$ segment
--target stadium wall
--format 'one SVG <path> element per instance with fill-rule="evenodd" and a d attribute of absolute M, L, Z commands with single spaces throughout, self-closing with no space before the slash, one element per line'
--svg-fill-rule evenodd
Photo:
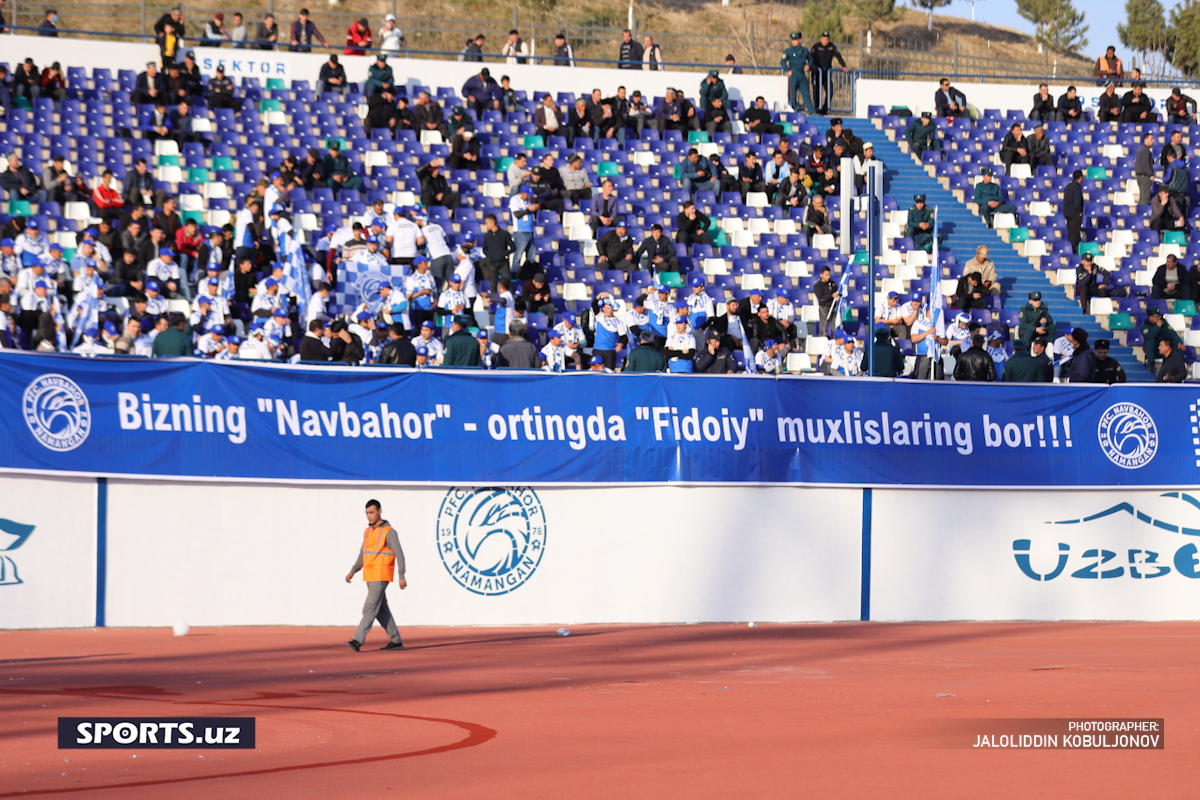
<path fill-rule="evenodd" d="M 907 107 L 916 115 L 922 110 L 934 110 L 934 96 L 939 87 L 937 79 L 926 81 L 901 81 L 858 78 L 855 85 L 855 116 L 867 118 L 869 106 Z M 982 113 L 985 109 L 1012 110 L 1028 113 L 1033 107 L 1032 98 L 1038 91 L 1038 81 L 1023 85 L 1017 84 L 954 81 L 954 85 L 966 95 L 968 104 L 975 107 Z M 1095 81 L 1072 83 L 1076 88 L 1084 110 L 1097 111 L 1103 88 L 1095 85 Z M 1151 98 L 1160 116 L 1160 121 L 1165 122 L 1165 103 L 1170 94 L 1170 89 L 1146 89 L 1145 94 Z M 1050 83 L 1047 90 L 1056 99 L 1067 91 L 1068 83 Z M 1120 96 L 1128 91 L 1128 87 L 1117 90 Z"/>
<path fill-rule="evenodd" d="M 462 62 L 390 57 L 389 62 L 398 81 L 408 86 L 450 87 L 460 94 L 464 82 L 486 65 L 498 81 L 502 73 L 511 76 L 513 89 L 551 93 L 568 92 L 582 97 L 598 87 L 609 97 L 622 85 L 652 97 L 662 95 L 667 87 L 682 89 L 688 97 L 696 98 L 703 72 L 653 72 L 584 67 L 569 68 L 540 65 L 471 64 Z M 57 60 L 65 67 L 110 68 L 115 76 L 117 69 L 144 70 L 146 62 L 160 60 L 157 45 L 47 37 L 17 37 L 3 40 L 12 43 L 4 59 L 14 63 L 31 56 L 40 67 Z M 203 74 L 212 75 L 219 64 L 224 64 L 229 78 L 257 77 L 265 84 L 266 79 L 307 80 L 315 84 L 322 65 L 328 60 L 328 54 L 284 52 L 195 47 L 197 62 Z M 731 98 L 750 103 L 758 95 L 764 96 L 769 103 L 786 102 L 786 77 L 722 74 Z M 350 82 L 363 82 L 374 57 L 338 55 Z"/>
<path fill-rule="evenodd" d="M 360 579 L 344 582 L 360 544 L 364 501 L 376 497 L 398 531 L 407 560 L 408 591 L 391 590 L 392 606 L 403 625 L 523 625 L 527 624 L 977 620 L 1196 620 L 1200 577 L 1200 502 L 1185 492 L 1075 490 L 1036 494 L 1016 491 L 747 487 L 503 488 L 361 486 L 354 488 L 5 477 L 0 537 L 0 627 L 167 626 L 184 619 L 192 625 L 353 625 L 364 597 Z M 506 559 L 514 534 L 531 534 L 515 560 L 521 566 L 494 580 L 481 571 Z M 9 532 L 21 525 L 34 528 L 22 538 Z"/>

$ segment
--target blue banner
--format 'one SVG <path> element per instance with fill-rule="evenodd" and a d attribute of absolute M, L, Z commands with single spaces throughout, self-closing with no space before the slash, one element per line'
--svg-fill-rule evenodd
<path fill-rule="evenodd" d="M 93 359 L 9 352 L 0 355 L 0 470 L 53 471 L 94 475 L 275 481 L 462 484 L 748 483 L 931 486 L 969 488 L 1079 486 L 1187 486 L 1200 484 L 1200 450 L 1196 406 L 1200 391 L 1190 386 L 1122 386 L 1030 385 L 739 376 L 627 375 L 335 368 L 182 360 Z"/>

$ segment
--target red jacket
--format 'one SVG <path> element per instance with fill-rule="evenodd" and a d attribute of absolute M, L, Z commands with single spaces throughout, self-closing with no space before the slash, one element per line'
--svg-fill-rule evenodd
<path fill-rule="evenodd" d="M 346 46 L 343 53 L 350 55 L 365 55 L 365 50 L 359 48 L 367 48 L 371 47 L 372 41 L 372 35 L 369 27 L 360 27 L 360 24 L 356 22 L 349 29 L 346 38 Z"/>
<path fill-rule="evenodd" d="M 98 208 L 103 209 L 123 207 L 124 204 L 120 194 L 113 188 L 109 187 L 102 183 L 97 185 L 92 194 L 93 200 Z"/>
<path fill-rule="evenodd" d="M 204 244 L 204 237 L 198 226 L 195 237 L 188 237 L 186 231 L 186 225 L 179 228 L 176 234 L 176 249 L 178 254 L 187 255 L 194 258 L 198 256 L 198 248 Z"/>

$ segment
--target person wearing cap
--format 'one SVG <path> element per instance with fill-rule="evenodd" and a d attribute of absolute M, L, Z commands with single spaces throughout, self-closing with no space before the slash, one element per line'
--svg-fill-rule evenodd
<path fill-rule="evenodd" d="M 832 42 L 829 31 L 823 31 L 820 36 L 818 42 L 813 44 L 810 50 L 811 64 L 812 96 L 817 114 L 828 115 L 831 96 L 831 81 L 834 59 L 839 63 L 843 72 L 850 72 L 836 44 Z"/>
<path fill-rule="evenodd" d="M 0 242 L 0 277 L 6 277 L 14 281 L 22 268 L 21 258 L 16 254 L 14 247 L 15 243 L 13 239 L 5 236 Z"/>
<path fill-rule="evenodd" d="M 223 327 L 219 325 L 211 325 L 196 341 L 195 354 L 205 358 L 213 358 L 224 352 L 227 346 L 225 340 Z"/>
<path fill-rule="evenodd" d="M 862 143 L 862 153 L 853 157 L 853 162 L 854 180 L 857 191 L 861 194 L 865 191 L 866 182 L 869 165 L 873 162 L 878 163 L 882 165 L 882 161 L 876 157 L 873 143 L 869 142 Z"/>
<path fill-rule="evenodd" d="M 1076 296 L 1080 303 L 1083 313 L 1088 313 L 1091 297 L 1123 297 L 1127 296 L 1126 288 L 1115 284 L 1109 272 L 1094 263 L 1093 255 L 1089 252 L 1082 255 L 1080 263 L 1076 268 L 1075 290 Z"/>
<path fill-rule="evenodd" d="M 975 256 L 964 264 L 963 268 L 964 274 L 979 273 L 978 283 L 983 288 L 983 293 L 998 296 L 1001 290 L 994 262 L 988 258 L 990 251 L 986 245 L 981 245 L 977 247 Z"/>
<path fill-rule="evenodd" d="M 539 350 L 543 370 L 552 373 L 562 373 L 566 368 L 566 360 L 567 356 L 566 349 L 563 344 L 561 332 L 552 329 L 548 333 L 548 343 Z"/>
<path fill-rule="evenodd" d="M 483 119 L 483 112 L 489 110 L 501 110 L 501 100 L 500 89 L 497 83 L 492 77 L 488 68 L 484 67 L 476 74 L 467 79 L 462 88 L 462 95 L 468 103 L 470 107 L 474 109 L 479 118 Z"/>
<path fill-rule="evenodd" d="M 663 353 L 668 360 L 679 358 L 690 361 L 695 357 L 696 345 L 693 329 L 685 312 L 688 310 L 686 304 L 680 304 L 684 308 L 675 310 L 677 315 L 672 318 L 663 347 Z"/>
<path fill-rule="evenodd" d="M 894 378 L 904 375 L 905 359 L 903 352 L 892 342 L 892 330 L 886 323 L 876 323 L 873 346 L 873 368 L 875 377 Z"/>
<path fill-rule="evenodd" d="M 1129 122 L 1141 124 L 1158 122 L 1158 114 L 1153 111 L 1154 102 L 1148 95 L 1144 94 L 1144 81 L 1133 81 L 1131 90 L 1121 98 L 1121 122 Z"/>
<path fill-rule="evenodd" d="M 1013 342 L 1013 354 L 1005 363 L 1003 374 L 999 379 L 1003 382 L 1009 382 L 1030 383 L 1047 381 L 1047 374 L 1043 362 L 1029 352 L 1030 344 L 1023 339 L 1018 339 Z M 1110 359 L 1111 363 L 1116 364 L 1115 360 Z M 1107 341 L 1105 344 L 1107 353 Z"/>
<path fill-rule="evenodd" d="M 808 113 L 816 113 L 810 93 L 809 76 L 812 66 L 811 51 L 801 43 L 802 35 L 798 30 L 790 35 L 790 46 L 783 51 L 780 64 L 781 71 L 785 74 L 788 80 L 788 99 L 792 110 Z M 803 101 L 797 99 L 797 91 Z"/>
<path fill-rule="evenodd" d="M 567 41 L 565 33 L 559 32 L 554 37 L 554 51 L 552 59 L 552 64 L 556 66 L 560 66 L 575 67 L 575 62 L 573 48 Z"/>
<path fill-rule="evenodd" d="M 130 102 L 135 105 L 151 104 L 167 94 L 166 77 L 159 71 L 157 62 L 151 61 L 146 63 L 146 69 L 137 75 L 134 89 L 130 97 Z"/>
<path fill-rule="evenodd" d="M 515 243 L 511 261 L 510 274 L 519 278 L 530 273 L 527 268 L 523 268 L 523 264 L 534 265 L 536 252 L 534 239 L 536 214 L 541 208 L 535 197 L 532 187 L 523 183 L 509 201 L 509 209 L 511 217 L 510 229 Z"/>
<path fill-rule="evenodd" d="M 168 302 L 161 294 L 159 282 L 155 279 L 150 279 L 145 282 L 145 314 L 151 317 L 155 317 L 168 312 Z"/>
<path fill-rule="evenodd" d="M 728 107 L 729 97 L 727 88 L 716 69 L 711 69 L 701 81 L 699 89 L 699 102 L 706 109 L 712 105 L 714 99 L 720 99 L 722 106 Z"/>
<path fill-rule="evenodd" d="M 463 314 L 470 309 L 469 301 L 462 289 L 462 277 L 454 273 L 449 278 L 448 285 L 439 295 L 435 309 L 438 314 L 446 316 Z"/>
<path fill-rule="evenodd" d="M 910 328 L 915 321 L 916 315 L 910 303 L 901 303 L 897 292 L 892 291 L 885 295 L 881 293 L 876 300 L 876 307 L 874 311 L 874 324 L 877 326 L 881 324 L 888 326 L 896 339 L 905 339 L 909 337 Z"/>
<path fill-rule="evenodd" d="M 938 117 L 957 118 L 967 117 L 968 113 L 966 96 L 959 89 L 952 87 L 949 78 L 942 78 L 939 83 L 939 89 L 935 92 L 934 103 Z"/>
<path fill-rule="evenodd" d="M 764 342 L 764 346 L 755 354 L 754 361 L 758 373 L 766 375 L 778 375 L 782 373 L 786 349 L 784 345 L 769 339 Z"/>
<path fill-rule="evenodd" d="M 932 318 L 932 309 L 922 294 L 913 294 L 909 305 L 913 319 L 909 337 L 917 357 L 916 367 L 913 374 L 920 380 L 929 380 L 933 369 L 935 379 L 940 380 L 944 378 L 941 355 L 941 347 L 947 340 L 938 337 L 936 327 Z"/>
<path fill-rule="evenodd" d="M 205 25 L 203 37 L 199 43 L 202 47 L 220 47 L 224 41 L 229 41 L 231 37 L 224 21 L 224 14 L 217 11 Z"/>
<path fill-rule="evenodd" d="M 697 191 L 719 192 L 719 184 L 715 176 L 711 162 L 705 157 L 700 155 L 697 148 L 693 147 L 688 150 L 681 165 L 680 172 L 680 179 L 683 190 L 692 199 Z"/>
<path fill-rule="evenodd" d="M 217 65 L 214 76 L 207 81 L 207 97 L 208 105 L 214 108 L 232 109 L 237 113 L 241 112 L 243 105 L 243 101 L 235 96 L 235 88 L 232 80 L 226 76 L 224 65 Z"/>
<path fill-rule="evenodd" d="M 416 365 L 416 350 L 412 343 L 408 340 L 404 326 L 398 322 L 394 322 L 388 328 L 387 332 L 388 340 L 381 349 L 378 358 L 378 363 L 385 364 L 391 364 L 411 367 Z"/>
<path fill-rule="evenodd" d="M 429 355 L 429 364 L 434 365 L 440 364 L 444 349 L 443 343 L 435 335 L 433 320 L 427 319 L 420 323 L 417 336 L 412 339 L 413 347 L 426 349 Z"/>
<path fill-rule="evenodd" d="M 941 152 L 942 147 L 937 135 L 937 128 L 932 119 L 932 114 L 927 110 L 923 110 L 919 117 L 911 120 L 905 130 L 904 135 L 911 152 L 920 158 L 925 151 Z"/>
<path fill-rule="evenodd" d="M 385 16 L 383 25 L 379 30 L 379 48 L 386 53 L 398 54 L 407 41 L 403 31 L 396 25 L 396 16 L 388 12 Z"/>
<path fill-rule="evenodd" d="M 1094 347 L 1096 362 L 1093 382 L 1101 384 L 1110 385 L 1127 382 L 1127 377 L 1123 368 L 1117 360 L 1109 356 L 1110 342 L 1106 339 L 1096 340 Z"/>
<path fill-rule="evenodd" d="M 564 359 L 574 362 L 576 370 L 583 368 L 583 348 L 586 344 L 586 336 L 582 328 L 578 325 L 576 315 L 571 312 L 565 312 L 562 316 L 561 321 L 554 325 L 553 331 L 561 336 Z"/>
<path fill-rule="evenodd" d="M 992 227 L 994 218 L 997 213 L 1015 214 L 1017 210 L 1015 205 L 1005 202 L 1002 192 L 998 184 L 994 182 L 991 167 L 984 166 L 980 168 L 981 180 L 975 184 L 973 195 L 973 202 L 978 206 L 979 212 L 984 219 L 987 226 Z"/>
<path fill-rule="evenodd" d="M 372 33 L 370 29 L 369 22 L 366 18 L 361 18 L 349 26 L 346 36 L 344 54 L 349 55 L 362 56 L 366 54 L 366 50 L 372 47 Z"/>
<path fill-rule="evenodd" d="M 1166 112 L 1169 124 L 1177 124 L 1190 125 L 1196 121 L 1197 101 L 1182 92 L 1181 88 L 1175 86 L 1166 101 Z"/>
<path fill-rule="evenodd" d="M 708 330 L 703 342 L 703 346 L 698 347 L 693 362 L 693 372 L 709 374 L 732 374 L 738 371 L 737 363 L 727 347 L 722 344 L 722 335 L 715 330 Z"/>
<path fill-rule="evenodd" d="M 1009 357 L 1006 343 L 1007 337 L 1003 329 L 997 328 L 987 333 L 986 352 L 992 359 L 997 371 L 998 381 L 1003 380 L 1005 365 Z"/>
<path fill-rule="evenodd" d="M 606 366 L 603 358 L 597 355 L 592 357 L 588 364 L 588 371 L 603 373 L 611 373 L 614 371 Z"/>
<path fill-rule="evenodd" d="M 1094 75 L 1097 79 L 1097 86 L 1103 85 L 1107 82 L 1115 83 L 1125 77 L 1121 59 L 1116 56 L 1115 46 L 1108 45 L 1104 54 L 1097 59 L 1094 69 Z"/>
<path fill-rule="evenodd" d="M 622 371 L 628 373 L 666 372 L 668 363 L 667 358 L 657 349 L 655 332 L 648 330 L 643 330 L 639 337 L 640 345 L 632 350 L 628 356 Z"/>
<path fill-rule="evenodd" d="M 1027 115 L 1029 119 L 1044 122 L 1060 121 L 1054 97 L 1049 93 L 1048 84 L 1040 83 L 1032 101 L 1032 110 Z"/>
<path fill-rule="evenodd" d="M 152 357 L 188 357 L 193 355 L 193 350 L 190 340 L 183 330 L 186 317 L 181 313 L 173 312 L 168 315 L 168 326 L 156 335 L 153 342 Z"/>
<path fill-rule="evenodd" d="M 478 238 L 474 231 L 467 230 L 461 234 L 452 254 L 455 261 L 453 274 L 461 278 L 461 288 L 468 301 L 473 301 L 478 295 L 476 283 L 476 265 L 483 261 L 485 252 L 477 245 Z"/>
<path fill-rule="evenodd" d="M 94 325 L 89 327 L 81 334 L 79 343 L 71 349 L 71 353 L 85 357 L 93 357 L 97 355 L 114 355 L 114 350 L 104 345 L 100 330 Z"/>
<path fill-rule="evenodd" d="M 1152 373 L 1155 369 L 1154 364 L 1160 352 L 1159 347 L 1161 341 L 1168 341 L 1173 349 L 1181 346 L 1181 341 L 1177 333 L 1168 325 L 1164 322 L 1162 310 L 1156 306 L 1150 306 L 1147 310 L 1147 320 L 1141 327 L 1143 342 L 1144 362 Z"/>
<path fill-rule="evenodd" d="M 707 327 L 708 321 L 715 317 L 715 308 L 713 300 L 706 290 L 706 281 L 702 275 L 697 275 L 690 280 L 691 293 L 687 296 L 686 301 L 691 323 L 697 329 Z M 772 311 L 772 316 L 782 320 L 776 309 Z M 786 293 L 780 290 L 785 299 Z"/>
<path fill-rule="evenodd" d="M 1062 367 L 1062 372 L 1068 382 L 1075 383 L 1090 383 L 1094 382 L 1096 367 L 1096 357 L 1095 353 L 1088 344 L 1088 334 L 1086 330 L 1076 327 L 1067 336 L 1072 349 L 1069 359 Z"/>
<path fill-rule="evenodd" d="M 318 86 L 321 92 L 328 92 L 344 94 L 347 88 L 346 75 L 344 68 L 339 62 L 337 54 L 330 54 L 329 58 L 320 68 L 318 79 Z"/>
<path fill-rule="evenodd" d="M 933 232 L 934 219 L 933 212 L 926 204 L 926 198 L 924 194 L 918 194 L 914 196 L 914 204 L 907 212 L 906 235 L 912 239 L 915 248 L 931 253 L 933 245 Z"/>
<path fill-rule="evenodd" d="M 949 354 L 956 357 L 963 348 L 970 346 L 972 336 L 971 319 L 967 313 L 959 312 L 954 316 L 952 324 L 945 327 L 945 340 L 950 349 Z"/>
<path fill-rule="evenodd" d="M 594 314 L 592 322 L 594 330 L 592 355 L 601 358 L 606 368 L 611 370 L 616 368 L 616 354 L 628 346 L 630 332 L 627 323 L 615 314 L 616 309 L 610 297 L 598 297 L 592 305 L 599 310 Z"/>

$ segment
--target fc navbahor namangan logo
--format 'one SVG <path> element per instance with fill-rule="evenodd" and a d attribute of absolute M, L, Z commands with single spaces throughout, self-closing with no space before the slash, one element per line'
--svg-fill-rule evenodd
<path fill-rule="evenodd" d="M 91 417 L 88 400 L 82 389 L 69 378 L 58 374 L 46 374 L 35 380 L 25 390 L 22 404 L 25 421 L 35 438 L 45 447 L 60 452 L 73 450 L 84 442 L 90 433 Z"/>
<path fill-rule="evenodd" d="M 447 571 L 456 582 L 473 593 L 490 596 L 506 594 L 523 585 L 537 568 L 544 552 L 547 533 L 543 506 L 535 492 L 528 488 L 500 488 L 456 489 L 447 492 L 438 514 L 437 539 L 439 554 Z"/>
<path fill-rule="evenodd" d="M 1098 439 L 1102 450 L 1111 462 L 1125 469 L 1137 469 L 1150 462 L 1156 454 L 1158 443 L 1158 434 L 1153 418 L 1144 408 L 1133 403 L 1121 402 L 1113 405 L 1104 412 L 1098 424 Z"/>

